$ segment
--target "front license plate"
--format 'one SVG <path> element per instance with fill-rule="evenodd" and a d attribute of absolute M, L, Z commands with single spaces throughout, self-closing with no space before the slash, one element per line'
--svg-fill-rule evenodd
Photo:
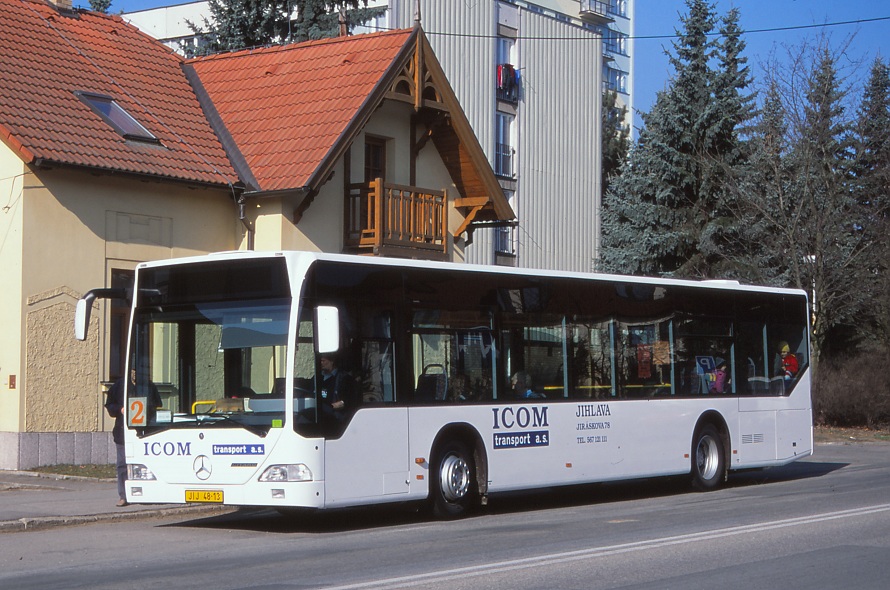
<path fill-rule="evenodd" d="M 223 491 L 219 490 L 185 490 L 185 501 L 189 503 L 223 503 Z"/>

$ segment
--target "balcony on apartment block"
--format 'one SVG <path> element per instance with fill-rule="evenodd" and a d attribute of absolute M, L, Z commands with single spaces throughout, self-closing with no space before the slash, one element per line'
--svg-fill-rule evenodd
<path fill-rule="evenodd" d="M 609 10 L 609 2 L 600 0 L 580 0 L 580 14 L 581 18 L 587 21 L 601 24 L 605 24 L 615 21 Z"/>

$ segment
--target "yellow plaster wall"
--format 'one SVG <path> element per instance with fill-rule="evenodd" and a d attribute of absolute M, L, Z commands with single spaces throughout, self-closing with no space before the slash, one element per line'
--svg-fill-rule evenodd
<path fill-rule="evenodd" d="M 291 223 L 291 234 L 286 244 L 298 250 L 316 251 L 336 253 L 343 252 L 343 234 L 345 207 L 343 187 L 343 165 L 342 161 L 337 165 L 334 177 L 323 186 L 296 226 Z"/>
<path fill-rule="evenodd" d="M 88 341 L 80 343 L 73 338 L 73 311 L 76 300 L 90 288 L 109 286 L 110 268 L 133 268 L 140 261 L 191 255 L 234 249 L 242 238 L 235 205 L 225 192 L 65 170 L 51 170 L 28 176 L 23 198 L 22 296 L 14 307 L 26 321 L 27 331 L 20 345 L 25 352 L 18 396 L 24 411 L 17 430 L 30 432 L 51 431 L 55 432 L 90 431 L 107 426 L 103 414 L 100 381 L 107 378 L 105 303 L 96 305 Z"/>
<path fill-rule="evenodd" d="M 19 394 L 22 374 L 21 351 L 23 324 L 20 313 L 22 297 L 22 227 L 23 193 L 25 168 L 21 159 L 0 142 L 0 286 L 0 373 L 0 431 L 15 431 L 19 428 L 21 411 Z M 10 379 L 16 381 L 13 387 Z"/>

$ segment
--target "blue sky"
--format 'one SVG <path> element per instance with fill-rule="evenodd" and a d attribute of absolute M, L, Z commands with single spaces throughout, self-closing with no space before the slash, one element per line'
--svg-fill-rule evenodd
<path fill-rule="evenodd" d="M 821 33 L 828 35 L 832 47 L 840 47 L 851 39 L 843 59 L 850 75 L 857 62 L 864 62 L 859 75 L 865 77 L 876 55 L 881 55 L 886 61 L 890 56 L 890 20 L 854 24 L 745 34 L 746 52 L 755 79 L 761 82 L 763 78 L 761 65 L 773 51 L 779 59 L 787 57 L 786 47 L 799 45 L 807 39 L 813 40 Z M 748 31 L 786 27 L 809 26 L 886 17 L 890 17 L 890 2 L 885 0 L 736 0 L 720 0 L 715 3 L 718 14 L 726 14 L 734 5 L 741 10 L 741 29 Z M 665 88 L 672 73 L 663 49 L 671 47 L 671 39 L 648 39 L 644 37 L 673 34 L 679 26 L 679 13 L 686 13 L 686 4 L 681 0 L 636 0 L 635 47 L 635 106 L 637 110 L 648 111 L 653 103 L 657 92 Z"/>
<path fill-rule="evenodd" d="M 890 17 L 890 3 L 886 0 L 716 0 L 717 13 L 723 15 L 733 6 L 739 6 L 741 13 L 741 27 L 747 31 L 788 27 L 820 25 L 885 17 Z M 655 100 L 656 93 L 667 85 L 672 71 L 663 50 L 671 47 L 671 39 L 650 37 L 672 35 L 679 26 L 679 14 L 687 11 L 684 0 L 636 0 L 635 46 L 634 55 L 636 72 L 634 84 L 635 106 L 637 110 L 648 111 Z M 774 50 L 780 58 L 786 55 L 784 46 L 794 46 L 823 32 L 830 36 L 832 45 L 839 47 L 852 38 L 845 56 L 851 67 L 857 62 L 865 61 L 860 74 L 866 76 L 870 65 L 876 54 L 890 59 L 890 20 L 833 26 L 746 34 L 747 54 L 755 78 L 759 80 L 763 78 L 760 66 Z M 114 12 L 139 10 L 158 6 L 182 3 L 186 0 L 113 0 L 110 11 Z M 88 6 L 88 0 L 75 0 L 75 4 Z"/>

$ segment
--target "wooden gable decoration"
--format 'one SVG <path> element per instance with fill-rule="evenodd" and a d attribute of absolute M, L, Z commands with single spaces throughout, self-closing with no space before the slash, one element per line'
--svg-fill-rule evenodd
<path fill-rule="evenodd" d="M 385 75 L 314 175 L 315 181 L 308 187 L 317 191 L 332 172 L 337 159 L 346 154 L 350 145 L 383 100 L 394 100 L 411 104 L 416 112 L 412 118 L 415 142 L 412 148 L 412 165 L 410 183 L 416 183 L 414 164 L 418 153 L 432 139 L 459 193 L 452 203 L 465 216 L 465 220 L 455 232 L 455 238 L 467 230 L 473 221 L 513 220 L 515 216 L 483 150 L 422 30 L 417 26 L 403 49 Z M 311 195 L 298 213 L 311 202 Z"/>

